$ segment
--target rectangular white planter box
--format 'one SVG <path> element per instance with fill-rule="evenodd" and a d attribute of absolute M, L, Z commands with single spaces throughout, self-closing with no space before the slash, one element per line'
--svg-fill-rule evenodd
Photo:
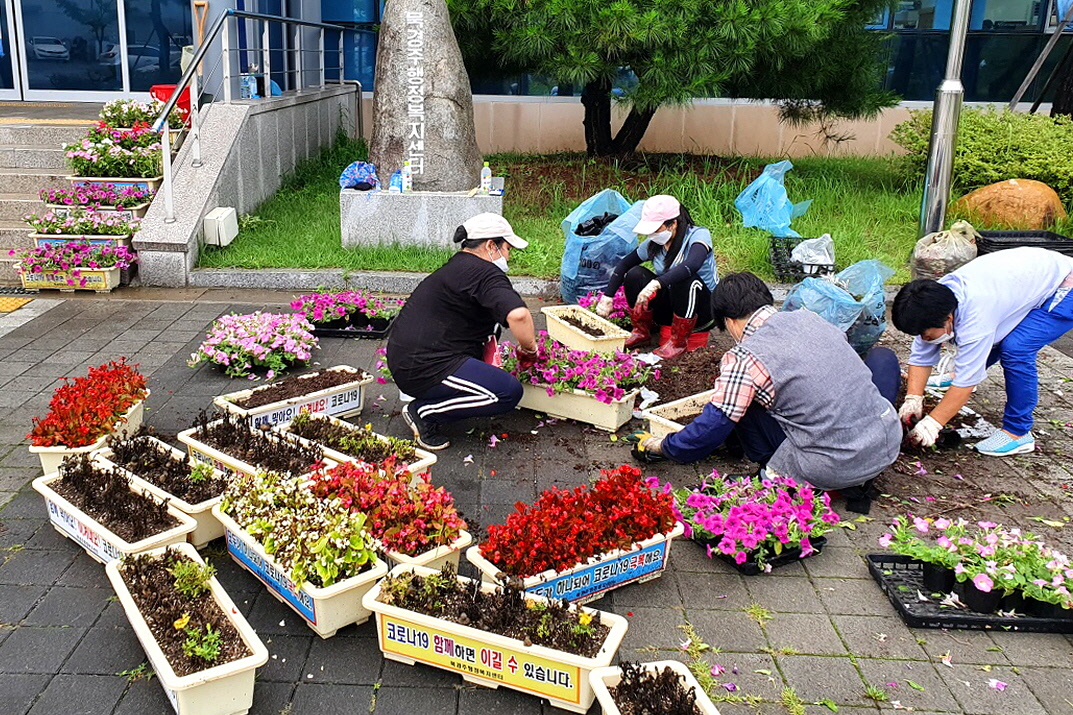
<path fill-rule="evenodd" d="M 522 383 L 523 395 L 518 407 L 545 413 L 554 417 L 577 420 L 610 432 L 614 432 L 631 418 L 635 400 L 640 391 L 636 389 L 626 393 L 622 398 L 609 404 L 597 401 L 591 394 L 578 390 L 567 392 L 558 392 L 548 396 L 546 386 L 534 385 Z"/>
<path fill-rule="evenodd" d="M 547 328 L 549 336 L 554 340 L 572 349 L 598 352 L 604 354 L 612 354 L 617 351 L 623 351 L 629 332 L 588 310 L 576 305 L 547 306 L 541 309 L 547 319 Z M 585 325 L 601 329 L 605 334 L 599 337 L 594 337 L 563 320 L 563 316 L 570 316 Z"/>
<path fill-rule="evenodd" d="M 340 385 L 247 410 L 236 405 L 234 401 L 248 397 L 254 390 L 245 390 L 218 396 L 213 400 L 216 407 L 223 411 L 251 417 L 255 426 L 266 424 L 273 426 L 290 421 L 301 412 L 305 411 L 340 416 L 359 414 L 363 406 L 365 386 L 372 382 L 373 376 L 361 370 L 348 366 L 342 365 L 325 369 L 334 372 L 349 372 L 354 374 L 354 380 Z M 322 371 L 318 371 L 298 378 L 315 376 Z"/>
<path fill-rule="evenodd" d="M 418 555 L 411 557 L 396 551 L 384 550 L 390 566 L 402 565 L 421 566 L 439 571 L 445 564 L 450 563 L 455 567 L 456 571 L 459 564 L 461 552 L 472 544 L 472 536 L 467 530 L 461 530 L 458 538 L 449 545 L 441 546 Z"/>
<path fill-rule="evenodd" d="M 137 489 L 147 491 L 159 499 L 168 499 L 170 504 L 196 521 L 197 527 L 188 536 L 188 540 L 196 549 L 224 535 L 223 525 L 211 514 L 211 508 L 221 500 L 222 495 L 196 504 L 191 504 L 148 481 L 137 474 L 123 468 L 111 461 L 113 454 L 109 447 L 95 454 L 95 460 L 107 467 L 118 469 L 127 474 L 130 481 Z M 155 438 L 149 437 L 155 442 L 167 450 L 179 461 L 193 461 L 188 455 Z M 217 470 L 217 477 L 225 476 Z"/>
<path fill-rule="evenodd" d="M 143 218 L 150 205 L 151 201 L 146 202 L 127 208 L 118 208 L 114 206 L 102 205 L 91 209 L 94 213 L 101 214 L 116 214 L 126 219 L 139 218 Z M 90 210 L 90 206 L 77 205 L 55 204 L 46 204 L 46 209 L 58 216 L 65 216 L 73 211 L 84 209 Z"/>
<path fill-rule="evenodd" d="M 618 550 L 594 556 L 587 562 L 563 571 L 550 570 L 524 579 L 521 584 L 526 593 L 578 603 L 586 603 L 600 598 L 616 588 L 633 583 L 640 583 L 660 577 L 668 565 L 672 540 L 684 534 L 684 525 L 678 521 L 671 530 L 637 543 L 633 550 Z M 480 571 L 483 582 L 499 585 L 500 568 L 483 557 L 478 544 L 466 550 L 466 558 Z"/>
<path fill-rule="evenodd" d="M 692 690 L 696 696 L 696 705 L 702 715 L 719 715 L 719 712 L 708 696 L 701 687 L 687 666 L 679 661 L 669 660 L 643 663 L 639 666 L 647 671 L 659 672 L 669 668 L 679 674 L 685 688 Z M 622 715 L 610 693 L 610 689 L 617 686 L 621 680 L 621 669 L 615 666 L 595 669 L 589 673 L 590 683 L 605 715 Z"/>
<path fill-rule="evenodd" d="M 378 641 L 385 658 L 409 664 L 419 662 L 461 674 L 465 681 L 492 688 L 506 687 L 549 700 L 552 706 L 579 713 L 586 713 L 595 698 L 588 675 L 592 669 L 609 666 L 620 645 L 628 627 L 626 620 L 618 615 L 586 608 L 602 624 L 610 627 L 610 631 L 598 655 L 590 659 L 537 645 L 526 646 L 521 641 L 378 602 L 379 584 L 366 594 L 363 600 L 366 607 L 376 614 Z M 392 575 L 409 571 L 425 576 L 438 572 L 424 567 L 401 565 L 392 570 Z M 526 600 L 545 601 L 542 597 L 526 594 Z M 497 588 L 489 583 L 480 587 L 486 592 Z M 461 582 L 472 583 L 471 579 L 459 577 Z"/>
<path fill-rule="evenodd" d="M 47 474 L 58 471 L 60 465 L 65 457 L 77 454 L 88 454 L 103 448 L 108 436 L 104 435 L 94 443 L 83 447 L 71 448 L 62 446 L 46 447 L 29 446 L 30 453 L 38 455 L 44 473 Z M 144 414 L 144 404 L 150 393 L 147 389 L 146 396 L 143 400 L 134 403 L 115 426 L 111 434 L 115 434 L 125 437 L 135 433 L 142 425 Z"/>
<path fill-rule="evenodd" d="M 256 668 L 265 664 L 269 657 L 268 650 L 214 576 L 209 583 L 210 591 L 216 603 L 235 627 L 252 654 L 236 660 L 181 677 L 175 673 L 131 595 L 120 573 L 121 562 L 113 562 L 106 565 L 106 573 L 144 650 L 168 698 L 178 715 L 242 715 L 252 708 Z M 194 548 L 186 544 L 179 544 L 173 548 L 199 564 L 205 564 Z M 167 549 L 156 549 L 151 554 L 161 554 Z"/>
<path fill-rule="evenodd" d="M 35 479 L 32 483 L 33 488 L 44 497 L 50 520 L 54 528 L 61 534 L 81 545 L 91 557 L 102 563 L 107 563 L 131 554 L 141 553 L 155 548 L 185 542 L 188 534 L 196 528 L 196 522 L 171 505 L 167 507 L 167 512 L 179 522 L 175 527 L 133 543 L 128 542 L 82 511 L 52 489 L 50 485 L 62 479 L 58 473 L 51 473 Z M 131 492 L 140 493 L 138 489 L 131 484 Z"/>
<path fill-rule="evenodd" d="M 71 234 L 42 234 L 34 232 L 29 235 L 34 241 L 35 247 L 39 248 L 43 246 L 72 243 L 87 243 L 93 246 L 100 246 L 115 247 L 120 246 L 130 249 L 132 244 L 132 236 L 81 234 L 77 235 Z"/>
<path fill-rule="evenodd" d="M 682 430 L 685 426 L 676 420 L 681 417 L 698 414 L 710 400 L 715 390 L 709 390 L 676 400 L 653 406 L 641 412 L 641 416 L 648 422 L 648 430 L 654 437 L 662 437 Z"/>
<path fill-rule="evenodd" d="M 339 464 L 360 461 L 349 455 L 327 447 L 320 443 L 300 437 L 289 430 L 289 421 L 274 428 L 305 445 L 314 444 L 321 447 L 324 453 L 325 457 Z M 414 476 L 427 472 L 431 473 L 431 466 L 437 462 L 436 454 L 415 447 L 415 460 L 407 466 L 407 470 Z M 354 429 L 353 425 L 330 415 L 320 415 L 320 417 L 327 420 L 333 424 L 349 429 Z M 388 438 L 380 434 L 372 433 L 378 438 L 386 442 Z"/>
<path fill-rule="evenodd" d="M 323 638 L 330 638 L 342 627 L 366 622 L 372 613 L 363 604 L 363 597 L 388 570 L 385 562 L 378 558 L 369 569 L 360 575 L 344 580 L 325 588 L 319 588 L 309 583 L 299 585 L 290 579 L 285 570 L 275 562 L 262 546 L 227 515 L 222 512 L 218 503 L 212 510 L 213 515 L 224 525 L 228 551 L 234 560 L 263 582 L 277 599 L 289 606 L 305 620 L 308 626 Z"/>
<path fill-rule="evenodd" d="M 120 189 L 132 186 L 149 191 L 156 191 L 163 182 L 163 176 L 151 177 L 85 177 L 73 175 L 68 177 L 72 186 L 89 185 L 100 185 L 111 184 Z"/>
<path fill-rule="evenodd" d="M 78 290 L 90 290 L 100 293 L 108 293 L 121 284 L 121 269 L 117 267 L 102 269 L 93 269 L 77 267 L 70 270 L 48 270 L 41 273 L 20 273 L 19 277 L 23 288 L 40 290 L 45 289 L 57 289 L 63 292 L 74 292 Z M 74 269 L 79 271 L 78 278 L 73 275 Z M 74 281 L 73 285 L 67 282 L 69 278 Z M 84 279 L 85 285 L 81 284 Z"/>
<path fill-rule="evenodd" d="M 229 476 L 237 474 L 244 474 L 253 476 L 266 470 L 262 468 L 240 460 L 216 449 L 198 440 L 194 435 L 198 430 L 197 426 L 183 431 L 177 435 L 178 440 L 186 446 L 190 457 L 195 460 L 209 465 Z M 333 460 L 327 458 L 323 460 L 325 470 L 337 466 Z M 280 435 L 286 440 L 297 440 L 292 434 Z"/>

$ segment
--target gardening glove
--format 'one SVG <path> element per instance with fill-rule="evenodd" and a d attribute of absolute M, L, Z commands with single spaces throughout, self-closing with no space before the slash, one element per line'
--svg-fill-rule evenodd
<path fill-rule="evenodd" d="M 638 295 L 636 303 L 639 305 L 647 306 L 652 297 L 658 292 L 661 286 L 658 280 L 652 280 L 644 287 Z"/>
<path fill-rule="evenodd" d="M 943 426 L 936 420 L 929 415 L 923 417 L 909 433 L 909 438 L 911 442 L 922 447 L 930 447 L 934 446 L 941 430 Z"/>
<path fill-rule="evenodd" d="M 519 369 L 523 371 L 530 369 L 539 363 L 539 356 L 538 352 L 535 348 L 531 350 L 527 350 L 519 346 L 516 350 L 516 354 L 518 358 L 519 365 Z"/>
<path fill-rule="evenodd" d="M 656 437 L 646 432 L 640 432 L 630 436 L 636 436 L 637 442 L 631 450 L 631 455 L 635 460 L 644 463 L 662 462 L 665 458 L 662 453 L 662 446 L 663 438 Z"/>
<path fill-rule="evenodd" d="M 908 424 L 915 420 L 919 420 L 923 414 L 923 395 L 917 395 L 907 394 L 904 399 L 903 403 L 898 412 L 899 419 L 904 423 Z"/>
<path fill-rule="evenodd" d="M 597 304 L 595 311 L 597 315 L 603 318 L 607 318 L 609 316 L 613 306 L 613 298 L 606 295 L 601 297 Z"/>
<path fill-rule="evenodd" d="M 648 435 L 641 439 L 638 444 L 638 449 L 651 454 L 662 456 L 663 453 L 662 448 L 663 438 L 650 435 Z"/>

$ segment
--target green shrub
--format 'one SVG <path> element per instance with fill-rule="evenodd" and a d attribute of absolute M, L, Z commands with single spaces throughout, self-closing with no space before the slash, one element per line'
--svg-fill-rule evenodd
<path fill-rule="evenodd" d="M 960 118 L 954 163 L 952 188 L 956 191 L 964 192 L 1003 180 L 1019 178 L 1038 180 L 1051 186 L 1068 206 L 1073 200 L 1073 157 L 1069 150 L 1073 143 L 1073 120 L 1064 116 L 1053 117 L 989 109 L 964 109 Z M 909 152 L 901 160 L 901 167 L 907 178 L 917 180 L 923 176 L 926 168 L 932 117 L 931 110 L 913 111 L 911 118 L 895 127 L 890 138 Z"/>

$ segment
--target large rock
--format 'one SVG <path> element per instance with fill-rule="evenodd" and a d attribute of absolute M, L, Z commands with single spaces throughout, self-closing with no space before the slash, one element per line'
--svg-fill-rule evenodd
<path fill-rule="evenodd" d="M 1057 193 L 1046 184 L 1035 180 L 1012 179 L 979 188 L 960 198 L 953 207 L 956 212 L 967 217 L 973 224 L 1024 230 L 1041 230 L 1050 229 L 1057 219 L 1066 217 L 1066 212 Z"/>
<path fill-rule="evenodd" d="M 425 191 L 464 191 L 478 186 L 482 159 L 476 142 L 470 84 L 450 21 L 445 0 L 391 0 L 387 4 L 380 29 L 373 103 L 373 126 L 370 160 L 375 163 L 384 182 L 409 159 L 414 170 L 414 189 Z"/>

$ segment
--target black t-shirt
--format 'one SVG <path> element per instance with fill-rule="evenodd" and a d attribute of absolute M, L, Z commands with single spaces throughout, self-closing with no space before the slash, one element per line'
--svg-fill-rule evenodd
<path fill-rule="evenodd" d="M 387 359 L 394 381 L 403 392 L 419 397 L 453 372 L 469 357 L 482 359 L 484 345 L 498 323 L 506 327 L 507 313 L 525 304 L 503 271 L 494 264 L 470 253 L 458 252 L 417 286 L 392 325 L 388 340 Z"/>

